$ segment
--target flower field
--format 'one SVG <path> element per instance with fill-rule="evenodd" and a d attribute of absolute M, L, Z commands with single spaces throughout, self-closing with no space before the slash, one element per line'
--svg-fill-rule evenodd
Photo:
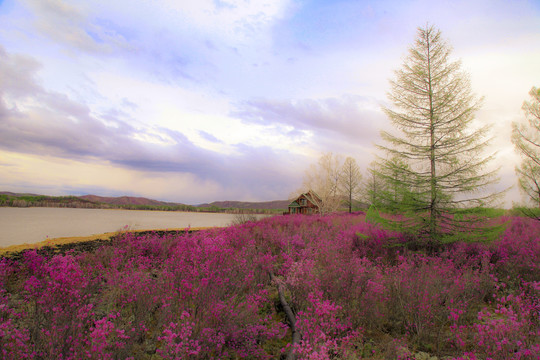
<path fill-rule="evenodd" d="M 140 236 L 127 233 L 93 251 L 48 257 L 29 250 L 16 260 L 0 259 L 0 357 L 4 359 L 283 359 L 291 353 L 299 359 L 415 359 L 428 354 L 439 359 L 538 359 L 540 355 L 540 223 L 521 217 L 501 218 L 509 223 L 502 237 L 489 244 L 456 242 L 435 253 L 428 254 L 401 246 L 408 240 L 404 235 L 386 231 L 364 220 L 364 214 L 342 214 L 327 216 L 278 216 L 231 227 L 174 235 L 151 234 Z M 292 310 L 299 341 L 292 346 L 291 318 L 286 315 L 284 303 Z"/>

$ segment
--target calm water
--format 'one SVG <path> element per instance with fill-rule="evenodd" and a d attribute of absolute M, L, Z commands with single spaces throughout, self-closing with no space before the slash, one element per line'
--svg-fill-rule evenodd
<path fill-rule="evenodd" d="M 226 226 L 234 219 L 234 215 L 230 214 L 179 212 L 147 211 L 119 210 L 90 209 L 50 208 L 22 208 L 0 207 L 0 247 L 28 243 L 34 243 L 53 238 L 63 237 L 86 236 L 121 230 L 126 226 L 131 230 L 152 229 L 172 229 L 192 227 Z"/>

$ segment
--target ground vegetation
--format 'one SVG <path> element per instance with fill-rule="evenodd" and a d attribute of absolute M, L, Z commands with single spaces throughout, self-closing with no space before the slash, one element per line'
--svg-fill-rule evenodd
<path fill-rule="evenodd" d="M 125 233 L 100 246 L 82 251 L 42 253 L 30 249 L 16 258 L 0 258 L 0 356 L 4 359 L 236 359 L 240 358 L 259 359 L 413 359 L 417 358 L 474 359 L 537 359 L 540 355 L 540 267 L 540 223 L 525 217 L 505 217 L 492 219 L 509 224 L 504 233 L 491 244 L 455 242 L 432 254 L 411 246 L 410 235 L 382 229 L 377 223 L 366 222 L 364 213 L 315 216 L 290 215 L 262 219 L 224 228 L 187 233 L 137 234 Z"/>

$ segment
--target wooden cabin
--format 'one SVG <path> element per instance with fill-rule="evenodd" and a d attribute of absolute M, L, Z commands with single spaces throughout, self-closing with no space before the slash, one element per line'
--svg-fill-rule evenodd
<path fill-rule="evenodd" d="M 288 209 L 288 214 L 311 214 L 320 213 L 319 208 L 322 203 L 321 199 L 314 191 L 310 190 L 309 191 L 300 195 L 289 204 Z"/>

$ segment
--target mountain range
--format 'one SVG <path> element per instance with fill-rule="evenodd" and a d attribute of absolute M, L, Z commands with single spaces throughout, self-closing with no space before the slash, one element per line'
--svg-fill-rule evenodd
<path fill-rule="evenodd" d="M 118 197 L 107 197 L 95 195 L 71 196 L 50 196 L 26 193 L 0 192 L 0 194 L 12 198 L 30 200 L 38 200 L 41 202 L 57 202 L 66 199 L 74 200 L 78 199 L 85 203 L 106 204 L 121 206 L 187 206 L 181 203 L 160 201 L 143 197 L 122 196 Z M 202 208 L 225 208 L 248 209 L 286 209 L 289 203 L 289 200 L 275 200 L 277 201 L 255 202 L 229 201 L 218 201 L 196 205 L 193 207 Z"/>

